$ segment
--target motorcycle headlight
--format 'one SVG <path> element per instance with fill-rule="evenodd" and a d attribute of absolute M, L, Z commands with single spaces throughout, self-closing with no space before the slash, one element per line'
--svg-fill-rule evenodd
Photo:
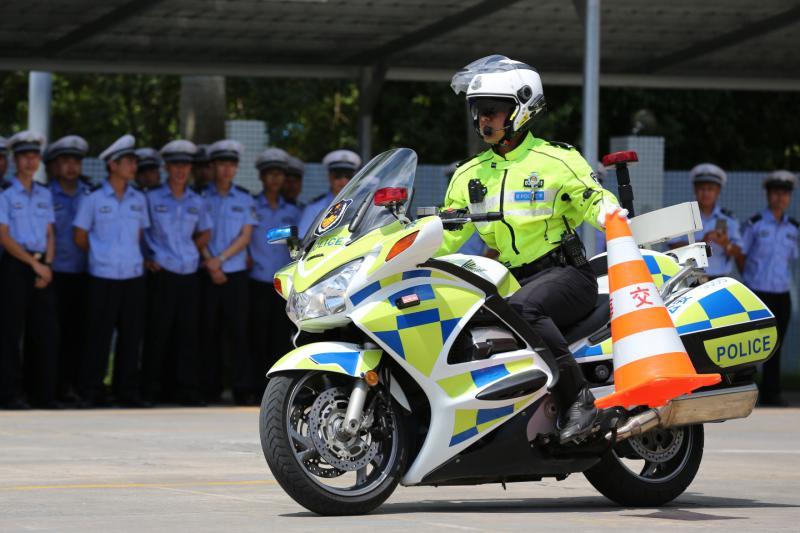
<path fill-rule="evenodd" d="M 307 290 L 299 293 L 292 290 L 289 297 L 288 306 L 288 315 L 295 321 L 311 319 L 343 312 L 346 306 L 344 294 L 352 278 L 359 269 L 364 259 L 363 257 L 348 263 L 333 271 Z"/>

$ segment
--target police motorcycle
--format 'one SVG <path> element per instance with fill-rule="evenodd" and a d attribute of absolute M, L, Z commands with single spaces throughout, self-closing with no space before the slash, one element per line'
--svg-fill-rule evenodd
<path fill-rule="evenodd" d="M 705 244 L 692 244 L 665 254 L 643 249 L 643 254 L 697 371 L 721 373 L 722 383 L 680 397 L 659 408 L 630 406 L 603 410 L 591 436 L 578 443 L 560 444 L 555 431 L 557 409 L 550 391 L 559 377 L 554 357 L 524 320 L 514 313 L 505 299 L 520 287 L 506 267 L 488 258 L 456 254 L 434 258 L 447 229 L 502 216 L 498 213 L 440 212 L 423 208 L 417 220 L 409 220 L 404 208 L 412 199 L 417 156 L 411 149 L 398 148 L 378 155 L 363 168 L 320 215 L 302 241 L 293 227 L 275 228 L 266 235 L 271 242 L 287 242 L 297 260 L 276 273 L 274 287 L 287 301 L 287 313 L 298 328 L 294 349 L 273 365 L 260 409 L 260 437 L 264 456 L 277 482 L 300 505 L 324 516 L 368 513 L 387 499 L 397 486 L 499 484 L 555 478 L 581 472 L 605 497 L 625 506 L 659 506 L 679 496 L 693 480 L 703 456 L 703 423 L 749 416 L 757 399 L 753 365 L 768 358 L 777 342 L 774 317 L 751 292 L 732 278 L 703 282 L 702 266 L 708 266 Z M 601 286 L 596 309 L 565 332 L 598 397 L 612 392 L 608 297 L 602 255 L 593 259 Z M 684 204 L 632 219 L 632 229 L 640 245 L 695 231 L 700 220 L 696 204 Z"/>

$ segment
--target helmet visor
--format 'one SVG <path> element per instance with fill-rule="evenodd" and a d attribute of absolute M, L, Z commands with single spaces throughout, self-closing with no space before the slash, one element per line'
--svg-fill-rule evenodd
<path fill-rule="evenodd" d="M 505 112 L 507 117 L 510 115 L 516 104 L 514 100 L 506 98 L 490 97 L 469 98 L 469 109 L 473 120 L 477 120 L 482 116 L 492 117 L 500 112 Z"/>

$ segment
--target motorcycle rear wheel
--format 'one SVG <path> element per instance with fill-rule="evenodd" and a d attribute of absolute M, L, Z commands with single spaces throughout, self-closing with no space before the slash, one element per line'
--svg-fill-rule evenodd
<path fill-rule="evenodd" d="M 323 515 L 333 516 L 366 514 L 381 505 L 394 491 L 405 469 L 408 455 L 406 431 L 401 409 L 392 399 L 387 415 L 391 420 L 391 435 L 375 436 L 364 436 L 369 440 L 379 439 L 377 455 L 371 447 L 372 455 L 361 461 L 369 464 L 353 471 L 344 471 L 347 461 L 336 461 L 329 450 L 320 451 L 311 433 L 314 426 L 308 423 L 308 417 L 314 413 L 313 402 L 328 390 L 326 397 L 332 397 L 331 391 L 350 391 L 353 379 L 342 375 L 316 372 L 281 375 L 271 378 L 263 396 L 260 412 L 260 433 L 262 450 L 271 471 L 282 488 L 298 503 L 310 511 Z M 333 460 L 335 465 L 326 461 L 325 456 Z"/>
<path fill-rule="evenodd" d="M 583 473 L 588 481 L 603 495 L 618 504 L 631 507 L 656 507 L 668 503 L 683 493 L 696 476 L 702 459 L 704 442 L 704 432 L 702 424 L 668 430 L 657 429 L 619 444 L 604 456 L 600 462 Z M 634 461 L 644 461 L 644 467 L 633 467 Z"/>

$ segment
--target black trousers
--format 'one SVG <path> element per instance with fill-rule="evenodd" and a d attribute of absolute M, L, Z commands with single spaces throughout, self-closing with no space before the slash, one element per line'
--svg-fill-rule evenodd
<path fill-rule="evenodd" d="M 790 292 L 780 293 L 754 292 L 761 299 L 775 316 L 777 323 L 779 345 L 775 352 L 767 362 L 763 364 L 763 376 L 761 390 L 762 397 L 768 400 L 781 398 L 781 387 L 780 380 L 781 372 L 780 367 L 781 349 L 791 316 L 791 299 Z"/>
<path fill-rule="evenodd" d="M 250 334 L 251 362 L 253 366 L 253 386 L 255 394 L 262 395 L 266 385 L 266 373 L 275 362 L 292 348 L 291 337 L 295 330 L 286 314 L 286 302 L 275 290 L 273 284 L 250 279 Z"/>
<path fill-rule="evenodd" d="M 90 276 L 88 284 L 87 331 L 87 341 L 82 364 L 81 397 L 90 402 L 103 398 L 103 380 L 108 367 L 112 336 L 116 328 L 117 336 L 113 373 L 113 389 L 119 401 L 131 401 L 139 399 L 139 358 L 142 336 L 146 300 L 144 278 L 140 277 L 123 280 L 114 280 Z"/>
<path fill-rule="evenodd" d="M 223 366 L 222 355 L 225 350 L 225 332 L 229 341 L 230 351 L 231 385 L 235 397 L 245 399 L 252 391 L 252 368 L 248 343 L 248 275 L 246 271 L 226 273 L 227 282 L 216 286 L 206 274 L 201 274 L 202 297 L 201 346 L 203 368 L 203 389 L 206 400 L 217 401 L 223 387 Z"/>
<path fill-rule="evenodd" d="M 571 355 L 566 341 L 559 328 L 569 326 L 588 314 L 593 309 L 597 299 L 597 281 L 590 265 L 579 268 L 570 266 L 550 268 L 520 281 L 521 289 L 509 298 L 509 305 L 529 323 L 551 350 L 556 358 Z"/>
<path fill-rule="evenodd" d="M 142 391 L 145 399 L 154 401 L 160 398 L 165 382 L 174 382 L 176 388 L 174 398 L 183 401 L 194 401 L 200 399 L 197 328 L 198 322 L 198 277 L 196 273 L 182 275 L 163 270 L 149 274 L 149 313 L 147 327 L 149 341 L 142 355 Z M 165 365 L 167 361 L 174 364 Z"/>
<path fill-rule="evenodd" d="M 55 272 L 53 283 L 56 301 L 56 309 L 60 334 L 59 353 L 58 389 L 61 395 L 78 389 L 80 384 L 80 368 L 83 351 L 85 347 L 87 324 L 86 320 L 88 275 L 84 273 L 69 273 Z"/>
<path fill-rule="evenodd" d="M 23 397 L 22 348 L 23 334 L 30 344 L 25 350 L 26 357 L 31 358 L 24 366 L 31 374 L 29 378 L 35 403 L 47 403 L 55 400 L 57 389 L 59 332 L 56 316 L 55 295 L 52 283 L 43 289 L 34 288 L 35 274 L 31 267 L 5 252 L 0 262 L 0 289 L 2 296 L 0 315 L 3 325 L 0 337 L 0 404 Z"/>

